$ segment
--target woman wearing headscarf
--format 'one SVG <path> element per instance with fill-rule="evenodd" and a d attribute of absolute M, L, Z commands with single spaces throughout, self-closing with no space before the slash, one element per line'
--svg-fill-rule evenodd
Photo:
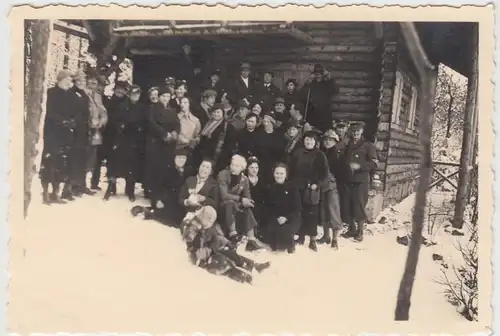
<path fill-rule="evenodd" d="M 155 86 L 152 86 L 148 91 L 148 101 L 149 105 L 153 105 L 154 104 L 159 103 L 159 87 Z"/>
<path fill-rule="evenodd" d="M 170 93 L 166 87 L 162 87 L 160 90 L 159 104 L 155 104 L 150 108 L 149 115 L 148 132 L 146 142 L 145 176 L 144 180 L 151 202 L 152 208 L 156 207 L 156 201 L 161 197 L 162 189 L 169 177 L 168 174 L 169 169 L 172 168 L 174 156 L 178 135 L 180 131 L 180 122 L 176 111 L 172 109 L 168 106 L 171 97 Z"/>
<path fill-rule="evenodd" d="M 324 184 L 328 177 L 329 172 L 327 159 L 324 153 L 318 148 L 319 142 L 318 134 L 312 131 L 309 131 L 304 133 L 304 147 L 297 150 L 292 155 L 289 166 L 290 168 L 290 179 L 300 191 L 302 202 L 302 215 L 301 213 L 302 222 L 298 234 L 299 236 L 298 243 L 303 244 L 306 236 L 310 237 L 309 249 L 317 251 L 316 237 L 317 235 L 317 228 L 320 219 L 319 214 L 319 206 L 321 190 L 321 186 Z"/>
<path fill-rule="evenodd" d="M 217 173 L 228 165 L 236 146 L 236 133 L 233 126 L 224 118 L 223 105 L 217 102 L 212 109 L 210 118 L 200 133 L 200 142 L 195 151 L 196 163 L 201 163 L 201 160 L 208 158 L 215 162 L 214 171 Z"/>
<path fill-rule="evenodd" d="M 268 230 L 268 241 L 273 251 L 287 250 L 290 253 L 295 253 L 295 248 L 294 235 L 300 226 L 301 210 L 302 203 L 299 190 L 294 183 L 289 182 L 287 178 L 288 170 L 285 164 L 279 163 L 274 167 L 273 174 L 274 181 L 267 190 L 266 199 L 267 222 Z"/>
<path fill-rule="evenodd" d="M 261 176 L 266 184 L 269 184 L 273 180 L 272 175 L 273 175 L 272 171 L 277 162 L 284 161 L 284 151 L 286 144 L 283 135 L 283 133 L 277 130 L 277 126 L 278 122 L 276 116 L 273 112 L 268 112 L 263 116 L 262 126 L 259 130 L 259 133 L 257 139 L 257 144 L 255 154 L 260 162 L 260 170 Z"/>
<path fill-rule="evenodd" d="M 57 75 L 57 85 L 47 90 L 46 110 L 43 134 L 43 146 L 42 159 L 39 174 L 41 181 L 43 192 L 42 196 L 44 204 L 57 203 L 66 203 L 61 200 L 59 193 L 61 183 L 67 183 L 69 174 L 69 157 L 74 144 L 75 110 L 67 107 L 72 106 L 73 100 L 72 93 L 69 91 L 73 84 L 71 74 L 66 70 L 62 70 Z M 49 195 L 49 185 L 52 185 L 52 193 Z"/>

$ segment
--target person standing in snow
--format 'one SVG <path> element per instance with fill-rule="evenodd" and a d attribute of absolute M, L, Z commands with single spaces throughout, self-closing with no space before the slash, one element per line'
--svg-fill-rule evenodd
<path fill-rule="evenodd" d="M 349 226 L 349 230 L 345 235 L 349 237 L 354 237 L 356 241 L 363 242 L 363 236 L 364 226 L 367 220 L 365 208 L 367 206 L 371 172 L 377 167 L 378 162 L 376 150 L 374 144 L 362 138 L 365 125 L 361 122 L 351 124 L 352 135 L 346 149 L 345 160 L 345 166 L 348 172 L 348 176 L 347 181 L 348 185 L 346 198 L 345 207 L 345 213 L 347 217 L 347 223 Z"/>

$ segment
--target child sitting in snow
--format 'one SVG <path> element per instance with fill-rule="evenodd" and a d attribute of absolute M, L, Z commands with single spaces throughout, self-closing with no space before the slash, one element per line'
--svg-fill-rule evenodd
<path fill-rule="evenodd" d="M 217 217 L 216 210 L 210 206 L 204 206 L 194 213 L 188 213 L 181 224 L 181 230 L 183 238 L 187 245 L 187 249 L 191 260 L 194 264 L 205 269 L 213 274 L 226 276 L 236 281 L 251 284 L 253 279 L 251 273 L 254 270 L 261 272 L 270 266 L 270 262 L 262 263 L 258 263 L 237 253 L 230 241 L 226 238 L 218 225 L 214 225 Z"/>

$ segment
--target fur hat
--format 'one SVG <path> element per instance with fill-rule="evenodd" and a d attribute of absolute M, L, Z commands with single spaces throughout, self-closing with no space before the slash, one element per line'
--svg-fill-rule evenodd
<path fill-rule="evenodd" d="M 60 71 L 59 71 L 57 75 L 57 82 L 61 82 L 63 80 L 67 78 L 71 78 L 72 77 L 70 72 L 69 71 L 69 70 L 64 69 Z"/>

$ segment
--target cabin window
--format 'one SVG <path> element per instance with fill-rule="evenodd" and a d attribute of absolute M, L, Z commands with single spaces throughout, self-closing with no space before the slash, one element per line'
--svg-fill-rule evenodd
<path fill-rule="evenodd" d="M 417 125 L 418 127 L 418 119 L 416 115 L 418 104 L 418 97 L 419 95 L 418 88 L 409 78 L 403 77 L 403 75 L 400 71 L 396 71 L 396 81 L 394 90 L 392 114 L 392 122 L 408 131 L 414 130 Z"/>

